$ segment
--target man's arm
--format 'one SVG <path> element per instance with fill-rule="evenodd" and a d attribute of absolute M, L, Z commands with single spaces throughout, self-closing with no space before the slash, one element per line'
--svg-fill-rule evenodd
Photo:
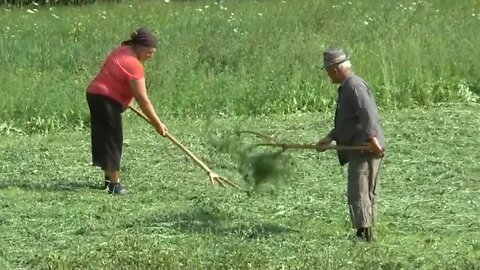
<path fill-rule="evenodd" d="M 359 120 L 357 128 L 361 135 L 363 137 L 369 142 L 372 148 L 372 151 L 378 154 L 382 154 L 383 150 L 379 143 L 377 139 L 378 130 L 376 128 L 377 123 L 376 112 L 377 110 L 372 98 L 370 90 L 364 85 L 360 85 L 354 87 L 351 91 L 351 104 Z"/>

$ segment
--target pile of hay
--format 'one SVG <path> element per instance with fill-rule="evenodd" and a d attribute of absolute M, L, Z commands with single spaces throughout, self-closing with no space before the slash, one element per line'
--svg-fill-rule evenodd
<path fill-rule="evenodd" d="M 232 133 L 228 133 L 211 137 L 211 143 L 218 151 L 229 154 L 236 159 L 237 165 L 237 171 L 241 174 L 244 181 L 251 189 L 256 190 L 262 186 L 269 185 L 276 187 L 291 176 L 294 166 L 293 158 L 289 154 L 282 150 L 274 147 L 256 146 L 256 144 L 267 141 L 272 139 L 264 135 L 258 133 L 245 131 L 236 131 Z M 245 136 L 246 132 L 255 136 Z"/>

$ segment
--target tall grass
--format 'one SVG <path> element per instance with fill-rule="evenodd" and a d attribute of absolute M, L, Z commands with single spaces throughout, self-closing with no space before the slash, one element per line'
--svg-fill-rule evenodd
<path fill-rule="evenodd" d="M 479 50 L 480 4 L 474 0 L 452 1 L 380 1 L 368 0 L 344 2 L 329 0 L 273 1 L 149 1 L 70 7 L 46 7 L 26 6 L 22 8 L 5 7 L 0 10 L 0 56 L 1 70 L 0 129 L 18 128 L 27 132 L 55 130 L 61 128 L 82 128 L 88 119 L 88 112 L 84 96 L 85 88 L 98 71 L 106 54 L 128 36 L 136 27 L 145 25 L 158 34 L 161 43 L 156 57 L 146 64 L 148 87 L 155 106 L 162 117 L 200 117 L 218 114 L 252 115 L 306 111 L 330 110 L 335 98 L 335 88 L 320 68 L 323 50 L 332 46 L 344 47 L 351 56 L 356 72 L 368 80 L 373 87 L 380 106 L 385 109 L 453 101 L 475 101 L 480 88 Z"/>

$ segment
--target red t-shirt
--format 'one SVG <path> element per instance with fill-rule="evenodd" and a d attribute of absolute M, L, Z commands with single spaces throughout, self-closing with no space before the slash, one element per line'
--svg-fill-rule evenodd
<path fill-rule="evenodd" d="M 90 84 L 87 89 L 88 93 L 100 94 L 108 97 L 120 103 L 125 107 L 129 106 L 133 98 L 133 94 L 130 88 L 129 81 L 132 80 L 144 78 L 144 69 L 142 63 L 137 58 L 135 54 L 129 46 L 120 46 L 115 49 L 109 54 L 104 63 L 100 72 Z"/>

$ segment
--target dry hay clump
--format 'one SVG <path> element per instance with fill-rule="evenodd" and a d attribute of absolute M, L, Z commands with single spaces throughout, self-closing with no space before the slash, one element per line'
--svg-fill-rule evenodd
<path fill-rule="evenodd" d="M 295 166 L 292 156 L 284 151 L 277 148 L 261 146 L 257 146 L 260 142 L 273 141 L 272 138 L 255 132 L 243 131 L 237 131 L 230 134 L 229 133 L 217 136 L 211 138 L 211 143 L 218 151 L 230 154 L 237 162 L 237 170 L 240 174 L 247 185 L 251 188 L 255 190 L 267 184 L 276 187 L 286 180 L 291 176 Z M 247 133 L 254 136 L 245 136 Z"/>

